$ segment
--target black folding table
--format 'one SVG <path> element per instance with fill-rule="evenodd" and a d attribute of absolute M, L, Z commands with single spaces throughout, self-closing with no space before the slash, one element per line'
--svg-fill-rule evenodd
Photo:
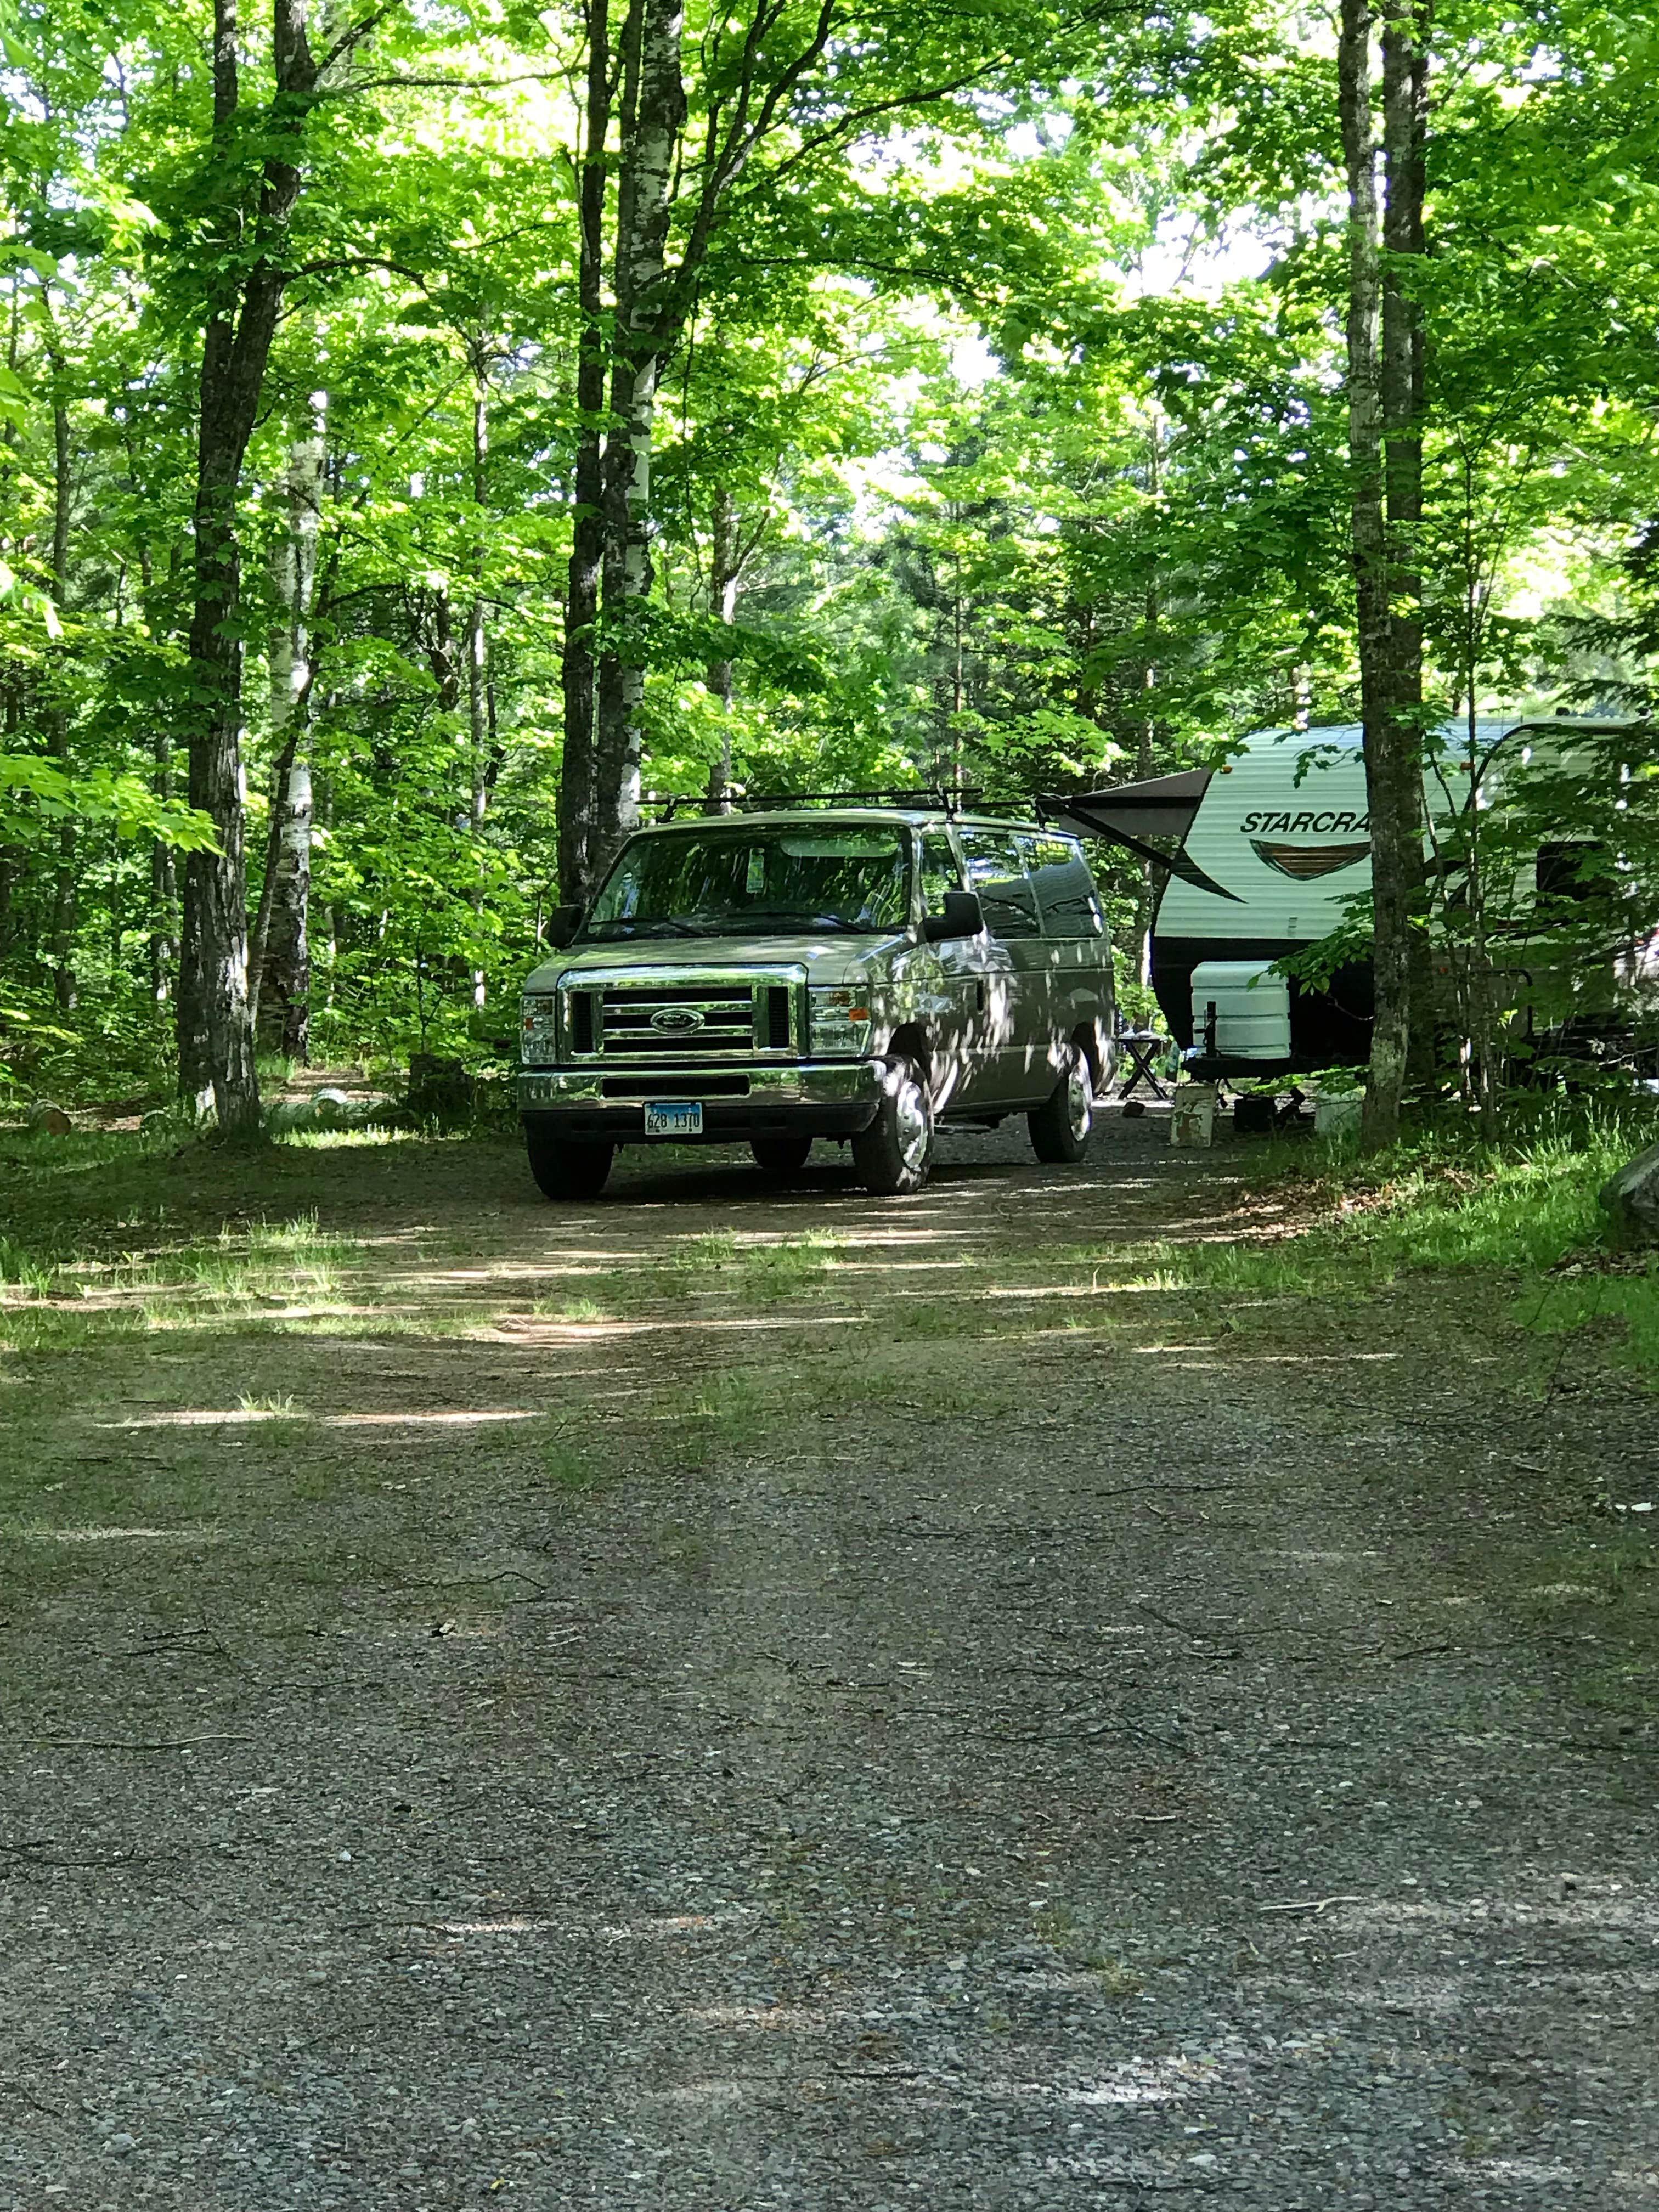
<path fill-rule="evenodd" d="M 1128 1055 L 1132 1066 L 1127 1079 L 1121 1082 L 1119 1096 L 1127 1098 L 1144 1079 L 1159 1100 L 1165 1100 L 1171 1095 L 1161 1081 L 1153 1064 L 1169 1049 L 1170 1038 L 1160 1031 L 1120 1031 L 1115 1042 Z"/>

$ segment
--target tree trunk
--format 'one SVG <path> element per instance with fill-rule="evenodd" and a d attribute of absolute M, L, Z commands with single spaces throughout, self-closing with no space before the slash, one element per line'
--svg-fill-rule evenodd
<path fill-rule="evenodd" d="M 558 815 L 560 896 L 568 902 L 584 903 L 591 889 L 589 866 L 594 777 L 596 655 L 594 629 L 598 614 L 604 546 L 602 514 L 606 346 L 602 324 L 607 168 L 606 145 L 611 118 L 611 56 L 607 0 L 589 0 L 588 68 L 580 189 L 579 339 L 576 390 L 579 429 L 572 486 L 573 520 L 562 672 L 563 731 Z"/>
<path fill-rule="evenodd" d="M 248 988 L 244 841 L 240 556 L 237 509 L 243 464 L 256 417 L 285 281 L 279 254 L 302 184 L 297 160 L 318 74 L 307 42 L 305 0 L 273 0 L 273 42 L 276 94 L 262 127 L 266 151 L 251 224 L 234 206 L 221 210 L 223 253 L 211 289 L 202 360 L 194 526 L 194 601 L 189 637 L 192 685 L 189 799 L 214 824 L 218 848 L 186 857 L 179 1004 L 180 1090 L 197 1097 L 210 1088 L 221 1131 L 236 1138 L 257 1133 L 260 1109 Z M 239 100 L 236 0 L 216 0 L 213 43 L 215 173 L 234 180 Z"/>
<path fill-rule="evenodd" d="M 641 714 L 647 665 L 647 647 L 629 623 L 652 582 L 648 539 L 651 462 L 657 382 L 666 335 L 661 325 L 673 168 L 687 106 L 681 73 L 682 0 L 635 0 L 639 38 L 633 100 L 625 101 L 623 168 L 619 185 L 616 272 L 616 352 L 611 383 L 611 426 L 605 454 L 602 515 L 605 539 L 600 596 L 605 631 L 599 670 L 592 874 L 598 876 L 638 821 L 643 732 Z"/>
<path fill-rule="evenodd" d="M 173 921 L 178 890 L 173 848 L 161 836 L 152 840 L 150 856 L 149 959 L 149 988 L 155 1004 L 166 1005 L 172 996 L 175 941 Z M 155 797 L 163 804 L 172 798 L 173 732 L 164 714 L 152 740 L 153 775 L 152 787 Z M 161 628 L 154 599 L 155 575 L 153 556 L 148 544 L 141 543 L 138 551 L 143 615 L 153 634 Z"/>
<path fill-rule="evenodd" d="M 1385 484 L 1385 656 L 1376 738 L 1367 720 L 1367 774 L 1372 849 L 1375 1012 L 1364 1137 L 1370 1146 L 1385 1145 L 1397 1134 L 1401 1102 L 1411 1057 L 1415 912 L 1423 878 L 1423 643 L 1418 542 L 1422 515 L 1423 318 L 1410 263 L 1424 254 L 1425 161 L 1427 114 L 1426 9 L 1392 0 L 1383 18 L 1383 134 L 1386 185 L 1380 375 Z"/>
<path fill-rule="evenodd" d="M 78 998 L 73 963 L 76 910 L 76 833 L 73 819 L 65 819 L 58 830 L 57 865 L 53 883 L 50 940 L 56 1010 L 65 1015 L 74 1012 Z M 68 407 L 61 389 L 63 365 L 54 340 L 50 351 L 53 380 L 59 387 L 53 402 L 54 495 L 50 592 L 54 605 L 61 610 L 66 602 L 72 491 L 72 468 Z M 69 718 L 65 707 L 55 705 L 47 717 L 49 752 L 56 763 L 67 770 L 69 760 Z"/>
<path fill-rule="evenodd" d="M 728 489 L 723 485 L 716 488 L 713 499 L 711 559 L 708 595 L 710 607 L 723 624 L 731 625 L 735 618 L 741 557 L 737 505 Z M 732 708 L 733 695 L 733 665 L 729 656 L 710 663 L 705 674 L 706 689 L 720 702 L 721 711 L 720 750 L 711 768 L 707 788 L 709 811 L 729 814 L 732 757 Z"/>
<path fill-rule="evenodd" d="M 313 799 L 308 751 L 314 681 L 312 631 L 325 450 L 326 394 L 312 394 L 310 426 L 290 448 L 286 478 L 289 528 L 272 551 L 272 586 L 283 611 L 268 641 L 271 734 L 281 746 L 274 777 L 264 874 L 250 951 L 249 997 L 254 1026 L 286 1056 L 303 1065 L 308 1058 L 309 921 Z"/>
<path fill-rule="evenodd" d="M 476 522 L 473 593 L 469 612 L 467 659 L 471 784 L 470 817 L 479 880 L 471 895 L 475 913 L 482 913 L 483 900 L 483 857 L 481 848 L 483 823 L 494 778 L 492 765 L 492 697 L 488 664 L 489 647 L 484 580 L 488 549 L 487 508 L 489 428 L 488 390 L 489 360 L 486 342 L 481 335 L 474 357 L 472 488 Z M 483 967 L 474 967 L 471 980 L 474 1011 L 483 1011 L 486 1002 L 486 977 Z"/>
<path fill-rule="evenodd" d="M 1375 17 L 1368 0 L 1343 0 L 1338 67 L 1342 133 L 1349 193 L 1347 348 L 1352 553 L 1355 574 L 1365 764 L 1372 852 L 1375 1011 L 1362 1138 L 1369 1147 L 1387 1144 L 1395 1137 L 1409 1053 L 1412 897 L 1421 868 L 1420 626 L 1396 621 L 1391 560 L 1400 541 L 1390 527 L 1389 428 L 1418 419 L 1412 391 L 1401 392 L 1401 326 L 1397 299 L 1383 331 L 1385 289 L 1379 234 L 1371 47 Z M 1390 185 L 1405 187 L 1390 142 Z M 1391 241 L 1400 222 L 1397 197 L 1389 219 Z"/>

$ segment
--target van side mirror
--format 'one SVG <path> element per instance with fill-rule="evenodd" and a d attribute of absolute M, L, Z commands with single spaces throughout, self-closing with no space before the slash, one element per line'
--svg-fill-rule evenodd
<path fill-rule="evenodd" d="M 978 936 L 985 927 L 980 897 L 975 892 L 952 889 L 944 893 L 942 915 L 925 916 L 922 926 L 923 940 L 931 943 Z"/>
<path fill-rule="evenodd" d="M 580 905 L 559 905 L 550 910 L 544 926 L 544 935 L 545 942 L 555 950 L 562 950 L 573 941 L 581 925 L 585 910 Z"/>

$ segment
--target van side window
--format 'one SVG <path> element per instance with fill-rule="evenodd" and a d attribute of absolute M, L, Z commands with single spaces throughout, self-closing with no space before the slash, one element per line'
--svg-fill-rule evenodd
<path fill-rule="evenodd" d="M 1052 836 L 1038 836 L 1023 839 L 1044 934 L 1055 939 L 1091 938 L 1103 934 L 1104 924 L 1093 881 L 1079 844 L 1074 840 Z"/>
<path fill-rule="evenodd" d="M 961 872 L 948 837 L 941 832 L 929 831 L 922 835 L 921 854 L 921 882 L 923 915 L 938 915 L 944 912 L 944 893 L 963 889 Z"/>
<path fill-rule="evenodd" d="M 969 887 L 979 895 L 988 930 L 994 937 L 1005 939 L 1036 937 L 1041 933 L 1035 893 L 1026 872 L 1020 841 L 1012 832 L 968 828 L 960 834 Z"/>

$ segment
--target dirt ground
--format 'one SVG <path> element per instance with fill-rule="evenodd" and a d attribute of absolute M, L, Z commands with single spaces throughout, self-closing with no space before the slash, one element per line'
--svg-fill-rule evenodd
<path fill-rule="evenodd" d="M 1183 1290 L 1158 1244 L 1270 1229 L 1232 1151 L 1178 1154 L 1157 1115 L 1109 1124 L 1084 1169 L 1037 1169 L 1013 1133 L 951 1138 L 927 1194 L 883 1204 L 853 1193 L 833 1153 L 781 1188 L 731 1154 L 627 1157 L 601 1202 L 545 1205 L 507 1142 L 285 1147 L 251 1166 L 201 1152 L 66 1176 L 52 1201 L 87 1255 L 0 1355 L 0 2208 L 570 2208 L 635 2212 L 1137 2207 L 1172 2197 L 1236 2208 L 1659 2206 L 1654 1817 L 1659 1762 L 1650 1523 L 1606 1509 L 1655 1497 L 1653 1399 L 1588 1347 L 1528 1333 L 1500 1285 L 1411 1284 L 1360 1306 Z M 0 1197 L 0 1231 L 40 1238 L 43 1200 Z"/>

